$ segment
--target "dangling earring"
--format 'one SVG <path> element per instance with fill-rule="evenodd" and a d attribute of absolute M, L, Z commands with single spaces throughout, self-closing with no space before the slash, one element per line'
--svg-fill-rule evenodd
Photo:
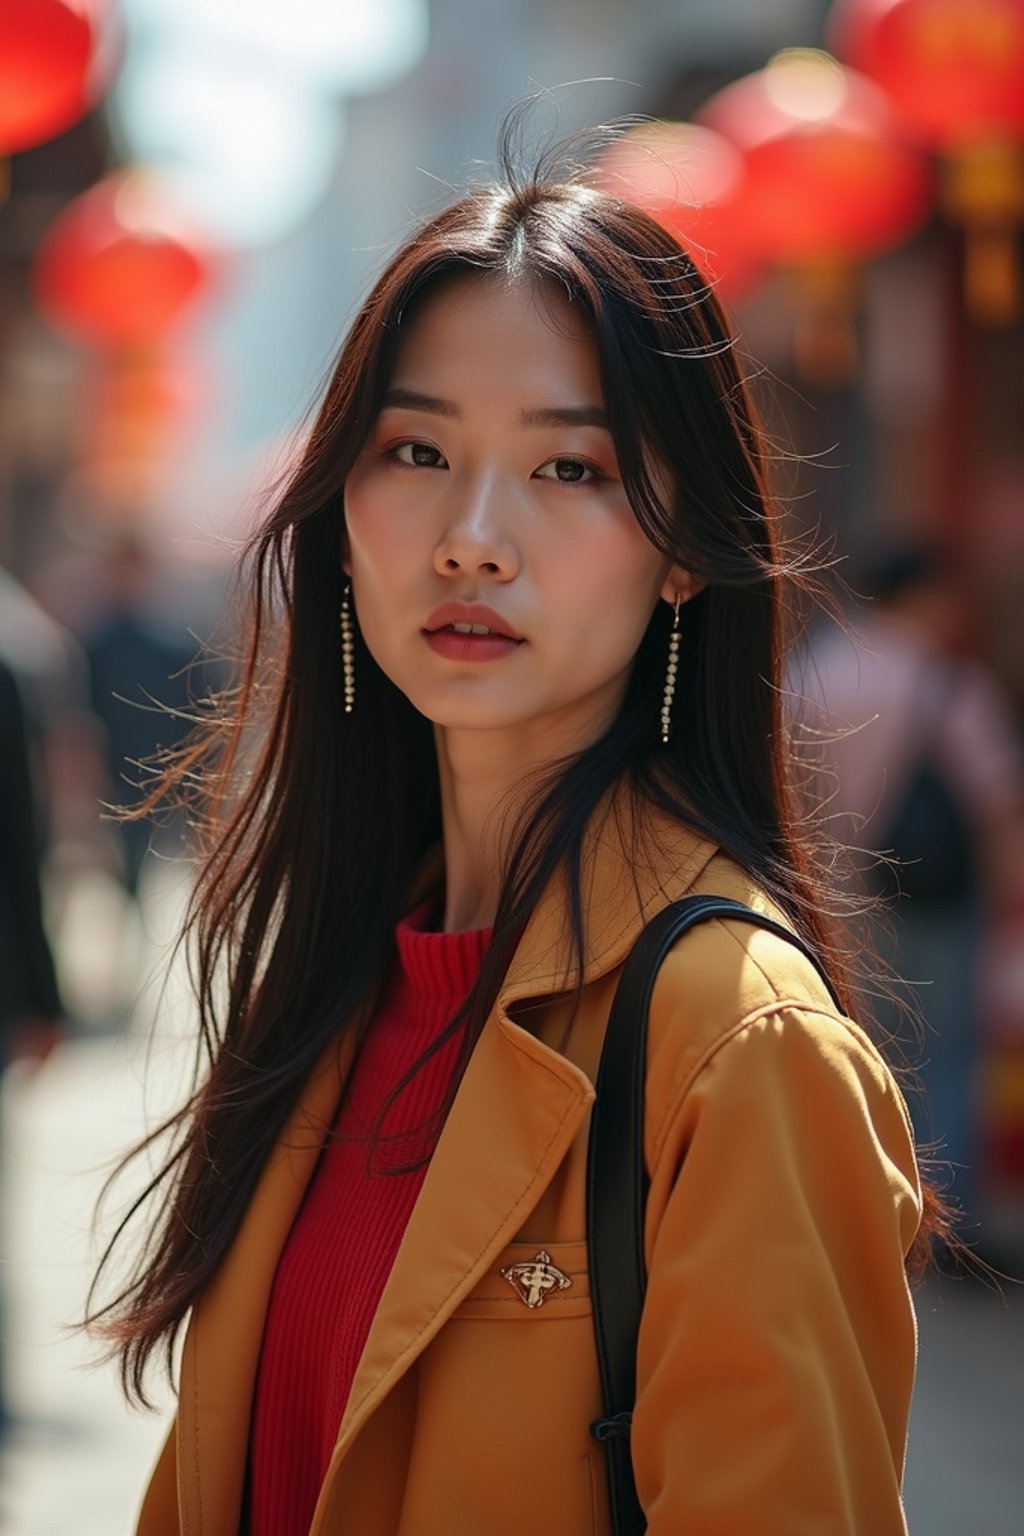
<path fill-rule="evenodd" d="M 669 742 L 671 726 L 671 712 L 677 672 L 680 637 L 679 632 L 679 612 L 681 600 L 678 594 L 675 603 L 673 626 L 670 636 L 668 661 L 661 716 L 662 744 Z"/>
<path fill-rule="evenodd" d="M 342 641 L 343 674 L 344 688 L 344 713 L 353 713 L 355 697 L 354 644 L 350 600 L 352 588 L 349 580 L 344 590 L 340 613 L 340 625 Z"/>

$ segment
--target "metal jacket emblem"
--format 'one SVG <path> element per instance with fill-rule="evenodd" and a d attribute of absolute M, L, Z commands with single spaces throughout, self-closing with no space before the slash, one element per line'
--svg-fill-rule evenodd
<path fill-rule="evenodd" d="M 540 1307 L 551 1292 L 564 1290 L 572 1286 L 572 1280 L 553 1263 L 548 1252 L 542 1249 L 533 1259 L 503 1268 L 499 1272 L 510 1284 L 525 1304 L 532 1309 Z"/>

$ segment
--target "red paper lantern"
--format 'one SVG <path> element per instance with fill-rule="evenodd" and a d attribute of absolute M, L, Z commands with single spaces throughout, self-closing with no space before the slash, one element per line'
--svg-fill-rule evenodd
<path fill-rule="evenodd" d="M 596 168 L 595 183 L 604 191 L 645 209 L 685 247 L 722 298 L 735 299 L 753 288 L 765 276 L 766 260 L 753 244 L 744 214 L 745 162 L 737 148 L 715 130 L 690 123 L 653 123 L 630 130 L 604 152 Z"/>
<path fill-rule="evenodd" d="M 0 9 L 0 154 L 7 155 L 41 143 L 67 129 L 87 112 L 100 94 L 103 71 L 96 66 L 100 51 L 102 14 L 98 0 L 4 0 Z"/>
<path fill-rule="evenodd" d="M 831 16 L 831 33 L 838 51 L 884 86 L 909 128 L 945 158 L 942 199 L 947 216 L 967 228 L 966 289 L 968 307 L 978 320 L 996 325 L 1010 322 L 1020 313 L 1023 292 L 1015 238 L 1024 218 L 1024 0 L 838 0 Z"/>
<path fill-rule="evenodd" d="M 957 151 L 971 143 L 1001 137 L 1024 138 L 1024 0 L 837 0 L 830 15 L 830 38 L 837 53 L 882 85 L 913 129 L 936 150 Z"/>
<path fill-rule="evenodd" d="M 189 421 L 209 405 L 209 394 L 196 359 L 156 347 L 95 354 L 80 372 L 78 405 L 75 414 L 77 430 L 77 480 L 88 500 L 124 514 L 138 515 L 153 504 L 167 478 L 171 458 Z"/>
<path fill-rule="evenodd" d="M 748 173 L 743 208 L 753 242 L 781 263 L 862 259 L 907 238 L 924 220 L 931 204 L 931 178 L 924 158 L 899 135 L 892 108 L 878 85 L 816 50 L 792 49 L 779 54 L 765 68 L 724 88 L 701 109 L 700 120 L 723 134 L 743 152 Z"/>
<path fill-rule="evenodd" d="M 922 155 L 899 136 L 893 110 L 879 86 L 818 50 L 792 48 L 777 55 L 765 68 L 726 87 L 703 107 L 699 119 L 731 140 L 744 155 L 747 175 L 742 207 L 752 242 L 777 263 L 794 271 L 797 285 L 796 361 L 804 378 L 831 387 L 849 380 L 856 365 L 856 339 L 852 319 L 856 291 L 854 264 L 909 236 L 923 222 L 931 203 L 931 175 Z"/>
<path fill-rule="evenodd" d="M 40 308 L 55 328 L 79 340 L 105 349 L 154 343 L 174 327 L 206 286 L 211 264 L 185 214 L 173 202 L 166 188 L 148 173 L 136 171 L 107 178 L 71 202 L 54 223 L 38 250 L 34 275 L 35 294 Z"/>

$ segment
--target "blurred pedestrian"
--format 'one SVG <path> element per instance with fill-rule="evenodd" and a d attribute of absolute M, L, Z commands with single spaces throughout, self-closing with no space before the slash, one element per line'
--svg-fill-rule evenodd
<path fill-rule="evenodd" d="M 85 659 L 73 636 L 47 612 L 12 572 L 0 565 L 0 659 L 11 669 L 18 681 L 30 735 L 39 741 L 57 731 L 62 724 L 88 708 L 88 680 Z"/>
<path fill-rule="evenodd" d="M 189 666 L 197 649 L 186 632 L 165 618 L 155 602 L 156 566 L 142 536 L 129 532 L 119 536 L 109 551 L 100 579 L 104 594 L 100 611 L 82 637 L 89 668 L 92 706 L 104 727 L 112 799 L 116 804 L 135 803 L 148 787 L 154 756 L 180 742 L 190 728 Z M 125 885 L 135 895 L 149 847 L 168 855 L 181 851 L 181 823 L 171 816 L 153 825 L 138 819 L 119 823 Z"/>
<path fill-rule="evenodd" d="M 178 1421 L 150 1485 L 138 1530 L 146 1536 L 200 1527 L 211 1536 L 373 1535 L 611 1531 L 606 1448 L 617 1437 L 649 1531 L 903 1533 L 900 1485 L 916 1346 L 904 1260 L 929 1239 L 909 1124 L 896 1083 L 865 1031 L 846 1017 L 796 937 L 851 991 L 785 783 L 778 627 L 795 585 L 761 467 L 763 444 L 717 300 L 672 237 L 642 212 L 585 187 L 510 174 L 509 183 L 463 198 L 404 244 L 355 321 L 302 459 L 254 543 L 253 630 L 243 678 L 205 742 L 184 753 L 162 788 L 199 789 L 205 821 L 193 926 L 208 1072 L 175 1122 L 177 1142 L 152 1187 L 162 1206 L 134 1279 L 94 1318 L 118 1348 L 130 1388 L 191 1317 L 182 1358 Z M 591 1305 L 595 1257 L 587 1248 L 588 1115 L 612 994 L 630 948 L 652 916 L 688 892 L 733 897 L 757 910 L 702 926 L 670 951 L 651 1001 L 644 1126 L 646 1298 L 638 1341 L 620 1315 L 636 1398 L 614 1414 L 603 1400 Z"/>
<path fill-rule="evenodd" d="M 811 675 L 828 713 L 829 809 L 836 837 L 859 850 L 856 861 L 866 888 L 888 899 L 893 923 L 878 927 L 879 942 L 905 981 L 927 1025 L 920 1053 L 921 1094 L 910 1098 L 920 1138 L 939 1140 L 950 1171 L 950 1187 L 970 1235 L 977 1237 L 977 1070 L 981 1049 L 977 961 L 1004 840 L 1015 830 L 1024 802 L 1024 750 L 1012 711 L 992 674 L 965 650 L 964 601 L 957 579 L 934 552 L 916 547 L 896 550 L 876 563 L 862 581 L 870 604 L 857 614 L 856 642 L 835 632 L 814 650 Z"/>
<path fill-rule="evenodd" d="M 37 799 L 33 789 L 26 718 L 13 672 L 0 660 L 0 1074 L 15 1060 L 43 1061 L 60 1036 L 63 1014 L 51 952 L 43 923 L 40 878 L 41 843 Z M 0 1432 L 7 1428 L 8 1416 L 0 1356 Z M 0 1313 L 0 1347 L 3 1341 L 3 1321 Z"/>
<path fill-rule="evenodd" d="M 100 756 L 100 731 L 90 705 L 88 667 L 83 651 L 72 633 L 52 616 L 13 573 L 0 566 L 0 658 L 10 669 L 17 681 L 24 712 L 34 779 L 39 789 L 37 810 L 54 884 L 66 886 L 81 870 L 109 867 L 114 860 L 110 834 L 100 819 L 99 802 L 106 788 Z"/>

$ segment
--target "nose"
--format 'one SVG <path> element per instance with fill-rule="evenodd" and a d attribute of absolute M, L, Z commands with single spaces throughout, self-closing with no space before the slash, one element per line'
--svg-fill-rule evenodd
<path fill-rule="evenodd" d="M 502 580 L 512 579 L 519 570 L 519 555 L 510 527 L 511 502 L 509 494 L 502 486 L 497 474 L 478 476 L 461 486 L 454 482 L 450 495 L 449 516 L 434 552 L 434 565 L 439 574 L 481 574 Z"/>

